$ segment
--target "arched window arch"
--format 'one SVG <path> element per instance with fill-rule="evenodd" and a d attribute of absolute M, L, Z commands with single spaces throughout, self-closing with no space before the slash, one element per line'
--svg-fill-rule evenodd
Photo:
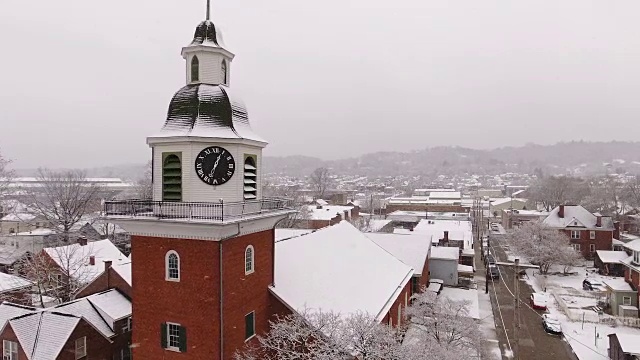
<path fill-rule="evenodd" d="M 199 81 L 199 61 L 198 57 L 194 55 L 191 61 L 191 82 L 194 82 Z"/>
<path fill-rule="evenodd" d="M 172 250 L 167 252 L 165 260 L 165 264 L 166 270 L 165 276 L 167 281 L 180 281 L 180 259 L 178 253 Z"/>
<path fill-rule="evenodd" d="M 222 84 L 227 85 L 228 85 L 228 81 L 227 83 L 228 78 L 227 63 L 225 59 L 224 60 L 223 58 L 221 67 L 222 77 L 223 79 Z"/>
<path fill-rule="evenodd" d="M 247 275 L 253 273 L 255 269 L 255 253 L 254 248 L 252 245 L 248 245 L 245 251 L 245 274 Z"/>

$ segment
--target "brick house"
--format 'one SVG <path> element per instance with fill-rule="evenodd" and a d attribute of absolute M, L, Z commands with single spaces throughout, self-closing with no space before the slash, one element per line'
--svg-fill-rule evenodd
<path fill-rule="evenodd" d="M 348 205 L 344 206 L 338 205 L 316 204 L 318 205 L 308 205 L 306 209 L 308 216 L 306 228 L 313 229 L 318 229 L 337 224 L 344 220 L 349 221 L 353 221 L 360 218 L 359 211 L 360 210 L 358 206 Z"/>
<path fill-rule="evenodd" d="M 13 303 L 30 306 L 31 304 L 31 296 L 30 294 L 33 283 L 26 279 L 19 276 L 0 272 L 0 301 L 8 301 Z"/>
<path fill-rule="evenodd" d="M 598 214 L 593 214 L 580 205 L 560 205 L 552 210 L 542 223 L 563 232 L 570 238 L 571 244 L 576 250 L 580 251 L 585 258 L 590 259 L 594 258 L 597 250 L 612 250 L 615 228 L 612 218 Z"/>
<path fill-rule="evenodd" d="M 630 285 L 633 290 L 640 292 L 640 240 L 635 240 L 625 244 L 625 249 L 630 256 L 625 259 L 620 261 L 625 267 L 624 274 L 624 278 L 626 282 Z M 637 302 L 640 303 L 640 294 Z"/>
<path fill-rule="evenodd" d="M 49 360 L 104 359 L 126 360 L 131 359 L 130 349 L 131 341 L 131 302 L 123 295 L 114 289 L 50 308 L 44 310 L 5 302 L 0 305 L 0 321 L 2 325 L 0 337 L 3 341 L 4 359 L 10 360 L 25 359 Z"/>
<path fill-rule="evenodd" d="M 113 265 L 111 260 L 105 261 L 105 271 L 77 291 L 74 298 L 81 298 L 100 292 L 115 288 L 129 298 L 132 298 L 132 287 L 131 266 L 131 262 L 125 262 L 114 265 Z"/>

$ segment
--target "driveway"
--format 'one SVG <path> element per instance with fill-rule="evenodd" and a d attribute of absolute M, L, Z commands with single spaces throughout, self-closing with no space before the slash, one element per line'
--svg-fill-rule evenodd
<path fill-rule="evenodd" d="M 563 338 L 547 334 L 543 329 L 540 315 L 542 311 L 535 311 L 527 307 L 524 303 L 528 304 L 532 290 L 530 286 L 523 281 L 520 281 L 520 319 L 521 325 L 519 329 L 519 359 L 532 359 L 577 360 L 570 347 Z M 489 288 L 499 342 L 504 355 L 504 350 L 511 348 L 515 350 L 513 325 L 514 315 L 514 299 L 512 295 L 514 278 L 514 269 L 508 266 L 499 266 L 501 278 L 489 283 Z M 507 262 L 507 257 L 502 247 L 504 242 L 503 235 L 498 232 L 490 232 L 490 244 L 498 262 Z M 501 320 L 503 319 L 506 330 L 506 336 Z"/>

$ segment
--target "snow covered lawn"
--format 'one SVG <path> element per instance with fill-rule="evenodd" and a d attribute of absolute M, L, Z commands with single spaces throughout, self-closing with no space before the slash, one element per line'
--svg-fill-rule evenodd
<path fill-rule="evenodd" d="M 583 327 L 582 322 L 571 322 L 565 317 L 561 321 L 565 337 L 580 360 L 600 360 L 608 358 L 608 354 L 609 340 L 607 335 L 614 333 L 623 333 L 637 336 L 640 342 L 640 329 L 619 326 L 614 328 L 603 324 L 598 324 L 585 322 Z"/>

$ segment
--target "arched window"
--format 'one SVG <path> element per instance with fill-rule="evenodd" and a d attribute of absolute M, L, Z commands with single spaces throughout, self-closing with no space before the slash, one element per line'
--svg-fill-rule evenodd
<path fill-rule="evenodd" d="M 166 263 L 166 281 L 180 281 L 180 263 L 179 256 L 176 251 L 170 250 L 172 251 L 167 252 L 165 261 Z"/>
<path fill-rule="evenodd" d="M 191 82 L 195 82 L 199 81 L 199 62 L 198 57 L 194 55 L 191 61 Z"/>
<path fill-rule="evenodd" d="M 255 266 L 254 250 L 253 246 L 250 245 L 246 248 L 245 253 L 245 274 L 250 274 L 254 272 Z"/>
<path fill-rule="evenodd" d="M 227 72 L 228 74 L 227 68 L 227 64 L 225 59 L 224 60 L 223 58 L 221 67 L 222 77 L 223 80 L 221 84 L 228 85 L 227 80 Z"/>

